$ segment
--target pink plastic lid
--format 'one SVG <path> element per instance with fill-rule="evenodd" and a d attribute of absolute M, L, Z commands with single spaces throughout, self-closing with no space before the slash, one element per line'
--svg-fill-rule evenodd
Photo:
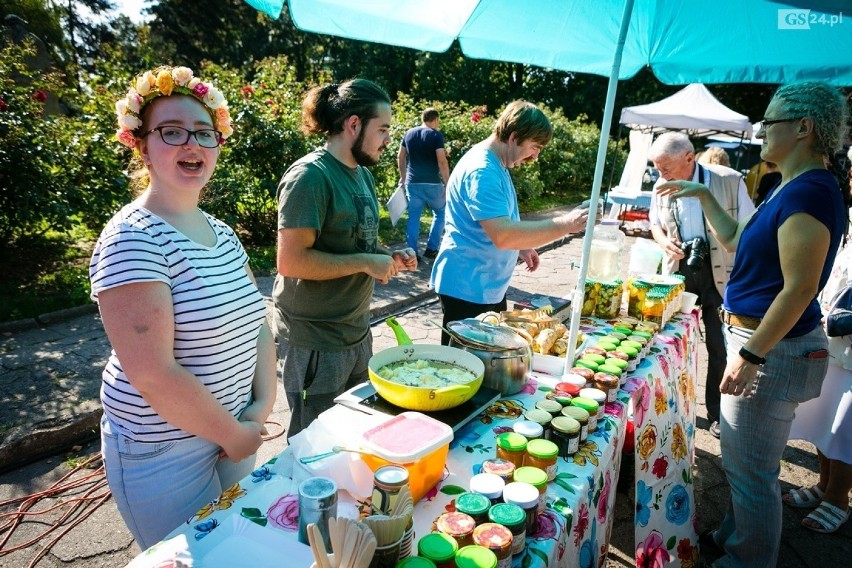
<path fill-rule="evenodd" d="M 401 464 L 412 463 L 426 456 L 443 445 L 448 444 L 453 438 L 452 429 L 444 423 L 418 412 L 404 412 L 363 433 L 364 447 L 370 451 L 390 462 Z"/>

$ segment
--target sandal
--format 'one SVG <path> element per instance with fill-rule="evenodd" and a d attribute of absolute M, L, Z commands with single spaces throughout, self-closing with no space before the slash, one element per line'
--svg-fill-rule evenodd
<path fill-rule="evenodd" d="M 821 533 L 834 533 L 849 519 L 850 515 L 849 509 L 845 511 L 834 505 L 823 500 L 817 508 L 806 516 L 801 525 L 810 530 Z M 809 520 L 815 525 L 806 524 L 805 520 Z"/>
<path fill-rule="evenodd" d="M 782 497 L 783 502 L 788 505 L 795 508 L 813 508 L 820 504 L 824 493 L 817 485 L 810 487 L 801 487 L 797 489 L 793 489 Z"/>

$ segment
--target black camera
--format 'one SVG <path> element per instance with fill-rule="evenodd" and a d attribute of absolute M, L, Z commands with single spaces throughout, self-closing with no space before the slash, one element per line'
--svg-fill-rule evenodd
<path fill-rule="evenodd" d="M 693 271 L 698 270 L 709 252 L 709 249 L 705 240 L 701 237 L 696 237 L 681 244 L 681 248 L 687 256 L 687 264 Z"/>

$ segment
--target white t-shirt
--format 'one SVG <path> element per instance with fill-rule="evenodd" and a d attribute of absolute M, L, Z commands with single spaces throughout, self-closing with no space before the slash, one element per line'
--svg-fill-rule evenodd
<path fill-rule="evenodd" d="M 96 301 L 101 291 L 127 284 L 142 282 L 163 282 L 171 287 L 175 320 L 174 352 L 176 361 L 200 380 L 232 415 L 238 416 L 249 402 L 256 363 L 258 334 L 265 315 L 265 303 L 260 293 L 245 271 L 247 255 L 231 227 L 204 213 L 217 236 L 216 245 L 207 247 L 192 241 L 158 216 L 134 204 L 129 204 L 116 214 L 103 230 L 96 245 L 90 265 L 91 297 Z M 124 435 L 135 441 L 152 443 L 192 438 L 190 434 L 168 423 L 153 410 L 128 380 L 113 349 L 102 375 L 101 400 L 105 413 L 112 424 Z"/>

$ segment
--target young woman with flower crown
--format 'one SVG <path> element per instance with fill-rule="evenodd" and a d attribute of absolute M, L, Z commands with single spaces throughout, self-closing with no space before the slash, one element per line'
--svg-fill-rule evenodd
<path fill-rule="evenodd" d="M 222 142 L 233 133 L 226 100 L 212 84 L 200 81 L 187 67 L 163 67 L 138 76 L 126 96 L 116 103 L 119 128 L 116 136 L 144 166 L 135 176 L 149 180 L 143 192 L 115 215 L 101 233 L 89 267 L 93 299 L 97 301 L 113 350 L 102 375 L 102 448 L 109 485 L 124 521 L 144 551 L 251 471 L 275 394 L 275 353 L 271 333 L 265 321 L 265 305 L 247 265 L 247 255 L 232 229 L 198 208 L 199 195 L 214 171 Z"/>

